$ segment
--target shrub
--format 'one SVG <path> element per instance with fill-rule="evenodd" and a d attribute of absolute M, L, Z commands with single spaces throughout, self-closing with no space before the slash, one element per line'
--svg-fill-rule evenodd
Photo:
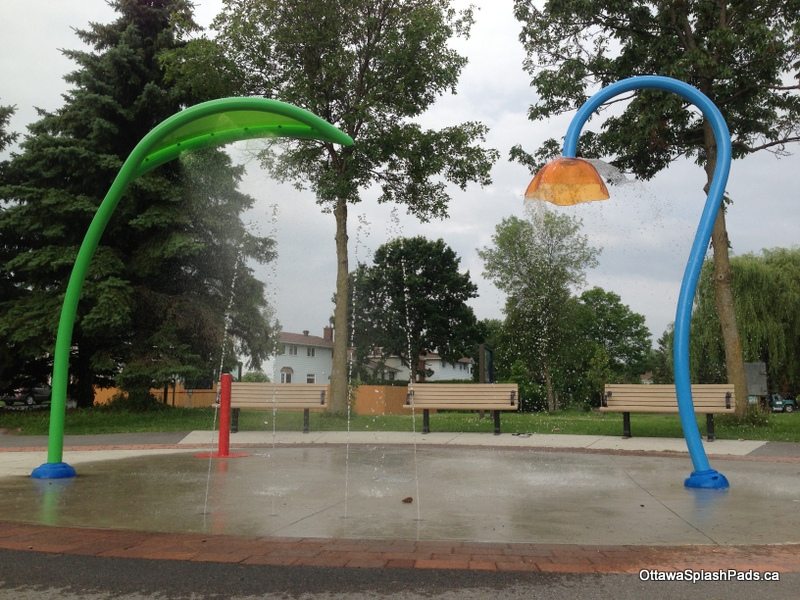
<path fill-rule="evenodd" d="M 117 411 L 140 412 L 167 410 L 169 407 L 161 402 L 148 391 L 139 389 L 128 392 L 120 392 L 114 395 L 107 405 L 104 408 L 108 410 Z"/>
<path fill-rule="evenodd" d="M 244 374 L 241 379 L 242 382 L 270 382 L 269 378 L 263 371 L 258 370 L 254 371 L 250 371 Z"/>
<path fill-rule="evenodd" d="M 720 423 L 728 426 L 765 427 L 769 425 L 770 415 L 768 411 L 761 410 L 757 405 L 749 405 L 746 414 L 741 419 L 732 414 L 724 415 L 720 415 Z"/>

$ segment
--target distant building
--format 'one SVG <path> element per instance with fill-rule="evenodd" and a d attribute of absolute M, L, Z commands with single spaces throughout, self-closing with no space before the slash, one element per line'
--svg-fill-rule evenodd
<path fill-rule="evenodd" d="M 420 368 L 424 367 L 428 371 L 433 373 L 425 378 L 429 382 L 444 381 L 472 381 L 473 359 L 464 357 L 453 363 L 445 362 L 436 352 L 426 352 L 419 356 Z M 385 359 L 384 363 L 388 380 L 409 380 L 409 368 L 402 364 L 400 358 L 396 356 L 390 356 Z"/>
<path fill-rule="evenodd" d="M 369 372 L 374 380 L 380 382 L 391 382 L 397 380 L 407 379 L 409 370 L 402 366 L 403 371 L 391 365 L 400 363 L 396 357 L 391 357 L 392 360 L 383 361 L 378 357 L 368 357 L 366 361 L 363 365 L 364 369 Z M 405 375 L 401 375 L 404 371 Z"/>
<path fill-rule="evenodd" d="M 273 363 L 273 381 L 286 384 L 312 383 L 321 384 L 329 384 L 332 367 L 333 341 L 333 327 L 324 327 L 322 337 L 310 335 L 308 329 L 301 333 L 281 332 L 278 341 L 278 351 Z M 472 381 L 473 362 L 472 358 L 462 358 L 454 363 L 446 363 L 436 352 L 427 352 L 419 357 L 420 363 L 433 374 L 425 379 L 430 382 L 441 381 Z M 389 356 L 383 361 L 378 353 L 368 357 L 365 368 L 369 370 L 377 380 L 390 381 L 407 381 L 409 377 L 409 370 L 397 356 Z"/>
<path fill-rule="evenodd" d="M 293 384 L 307 383 L 324 384 L 329 383 L 332 367 L 333 341 L 333 327 L 324 327 L 322 337 L 310 335 L 308 329 L 301 333 L 281 332 L 278 341 L 278 351 L 274 361 L 273 381 L 278 383 Z"/>

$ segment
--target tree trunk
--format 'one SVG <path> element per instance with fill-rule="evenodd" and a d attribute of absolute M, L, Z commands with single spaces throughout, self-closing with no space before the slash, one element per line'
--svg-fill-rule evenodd
<path fill-rule="evenodd" d="M 419 383 L 426 383 L 426 365 L 424 359 L 419 359 L 416 364 L 417 364 L 415 375 L 416 379 L 414 380 Z"/>
<path fill-rule="evenodd" d="M 727 380 L 734 385 L 735 393 L 736 414 L 739 418 L 744 416 L 748 408 L 747 387 L 742 348 L 736 319 L 732 289 L 732 276 L 729 258 L 729 240 L 726 227 L 724 206 L 719 209 L 712 233 L 715 303 L 722 332 L 725 356 Z M 706 120 L 704 124 L 704 140 L 707 157 L 706 169 L 708 182 L 706 189 L 710 186 L 716 164 L 716 145 L 710 125 Z"/>
<path fill-rule="evenodd" d="M 334 333 L 333 356 L 331 378 L 331 389 L 330 412 L 338 414 L 346 414 L 349 398 L 347 367 L 347 352 L 349 336 L 348 313 L 349 284 L 347 218 L 347 205 L 345 199 L 338 199 L 334 208 L 336 227 L 335 239 L 337 262 L 336 291 L 336 300 L 334 312 Z"/>
<path fill-rule="evenodd" d="M 549 412 L 556 410 L 556 403 L 551 374 L 550 371 L 549 366 L 546 362 L 543 367 L 543 374 L 545 382 L 548 411 Z"/>
<path fill-rule="evenodd" d="M 81 408 L 92 408 L 94 401 L 93 374 L 90 364 L 90 359 L 91 353 L 78 343 L 78 351 L 75 360 L 73 371 L 76 382 L 73 389 L 77 406 Z"/>

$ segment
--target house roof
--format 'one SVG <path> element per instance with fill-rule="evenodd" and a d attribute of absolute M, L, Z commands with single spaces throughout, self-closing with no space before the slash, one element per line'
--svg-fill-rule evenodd
<path fill-rule="evenodd" d="M 279 335 L 278 339 L 279 343 L 284 343 L 325 348 L 333 348 L 333 342 L 325 339 L 322 337 L 301 333 L 295 333 L 282 331 Z"/>
<path fill-rule="evenodd" d="M 395 368 L 385 364 L 372 360 L 368 360 L 365 366 L 370 369 L 375 370 L 383 370 L 384 372 L 391 373 L 389 372 L 399 373 L 400 369 Z"/>
<path fill-rule="evenodd" d="M 428 361 L 441 361 L 442 359 L 440 355 L 436 352 L 431 351 L 427 351 L 422 353 L 419 357 L 420 359 Z M 457 363 L 472 364 L 476 361 L 469 357 L 463 357 L 456 360 Z M 380 357 L 380 351 L 374 352 L 367 357 L 373 359 Z"/>
<path fill-rule="evenodd" d="M 421 359 L 434 361 L 438 360 L 442 360 L 441 356 L 437 352 L 429 351 L 420 355 Z M 456 363 L 461 363 L 470 364 L 475 363 L 473 359 L 469 357 L 464 357 L 457 359 Z"/>

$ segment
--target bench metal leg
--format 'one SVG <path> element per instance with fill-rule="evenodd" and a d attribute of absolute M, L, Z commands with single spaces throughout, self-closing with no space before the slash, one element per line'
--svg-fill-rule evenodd
<path fill-rule="evenodd" d="M 715 434 L 714 421 L 713 414 L 710 413 L 706 415 L 707 439 L 707 441 L 711 442 L 715 440 Z"/>
<path fill-rule="evenodd" d="M 430 427 L 429 410 L 427 409 L 423 409 L 423 434 L 427 434 L 430 433 Z"/>
<path fill-rule="evenodd" d="M 240 408 L 234 408 L 231 410 L 230 433 L 234 433 L 238 432 L 239 424 L 239 420 Z"/>
<path fill-rule="evenodd" d="M 494 435 L 500 435 L 500 411 L 496 410 L 492 411 L 493 415 L 494 425 Z"/>
<path fill-rule="evenodd" d="M 303 414 L 303 433 L 309 433 L 309 423 L 310 413 L 309 409 L 305 408 Z"/>
<path fill-rule="evenodd" d="M 623 438 L 630 438 L 632 437 L 631 433 L 630 412 L 623 412 Z"/>

